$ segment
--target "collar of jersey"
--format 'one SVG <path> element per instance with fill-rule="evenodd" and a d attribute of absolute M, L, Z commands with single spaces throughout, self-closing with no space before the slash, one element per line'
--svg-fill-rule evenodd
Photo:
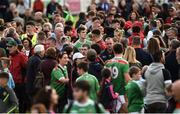
<path fill-rule="evenodd" d="M 84 104 L 77 102 L 79 101 L 75 101 L 74 104 L 80 107 L 84 107 L 90 105 L 88 104 L 93 104 L 93 101 L 90 99 L 88 99 L 86 103 L 82 103 Z"/>

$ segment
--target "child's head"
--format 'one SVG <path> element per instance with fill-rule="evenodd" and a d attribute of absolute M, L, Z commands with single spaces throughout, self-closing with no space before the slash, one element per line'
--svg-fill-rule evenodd
<path fill-rule="evenodd" d="M 0 87 L 5 87 L 7 85 L 9 78 L 9 74 L 5 72 L 1 72 L 0 75 Z"/>
<path fill-rule="evenodd" d="M 10 60 L 7 58 L 3 58 L 2 57 L 1 62 L 3 68 L 8 68 L 10 64 Z"/>
<path fill-rule="evenodd" d="M 101 76 L 105 79 L 111 78 L 111 70 L 107 68 L 104 68 L 101 73 Z"/>
<path fill-rule="evenodd" d="M 133 80 L 139 80 L 141 77 L 141 72 L 140 68 L 136 67 L 137 66 L 132 66 L 129 70 L 129 74 Z"/>

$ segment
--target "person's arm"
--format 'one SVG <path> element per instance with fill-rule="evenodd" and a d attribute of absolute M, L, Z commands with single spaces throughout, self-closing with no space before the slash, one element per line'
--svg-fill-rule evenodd
<path fill-rule="evenodd" d="M 69 81 L 69 79 L 63 76 L 63 74 L 60 69 L 56 69 L 54 72 L 54 75 L 56 79 L 57 79 L 59 83 L 68 83 Z"/>
<path fill-rule="evenodd" d="M 9 99 L 10 104 L 5 113 L 9 113 L 8 114 L 15 112 L 16 108 L 17 110 L 18 104 L 18 100 L 13 90 L 9 88 L 8 87 Z"/>
<path fill-rule="evenodd" d="M 124 77 L 127 84 L 131 79 L 131 77 L 129 75 L 129 64 L 125 64 L 127 65 L 124 65 L 123 69 Z"/>

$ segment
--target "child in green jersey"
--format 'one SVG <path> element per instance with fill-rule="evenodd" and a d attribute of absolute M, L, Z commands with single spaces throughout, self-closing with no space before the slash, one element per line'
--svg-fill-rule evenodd
<path fill-rule="evenodd" d="M 74 101 L 70 103 L 70 104 L 65 107 L 64 112 L 65 113 L 73 113 L 71 114 L 78 113 L 76 114 L 81 113 L 106 113 L 106 112 L 102 105 L 101 105 L 90 99 L 88 93 L 89 95 L 90 89 L 90 85 L 87 81 L 83 80 L 76 82 L 76 84 L 74 86 L 73 93 Z"/>
<path fill-rule="evenodd" d="M 140 81 L 141 75 L 141 71 L 138 67 L 134 66 L 130 68 L 129 73 L 133 80 L 129 82 L 128 83 L 125 88 L 126 88 L 126 92 L 128 99 L 128 112 L 133 113 L 138 113 L 142 112 L 143 106 L 144 105 L 143 98 L 142 90 L 143 90 L 142 86 L 142 82 Z"/>

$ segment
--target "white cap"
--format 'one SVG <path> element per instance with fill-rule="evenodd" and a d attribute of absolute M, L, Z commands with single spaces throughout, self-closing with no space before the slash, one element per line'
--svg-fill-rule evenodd
<path fill-rule="evenodd" d="M 45 50 L 44 47 L 44 45 L 39 44 L 35 46 L 34 49 L 34 53 L 40 52 Z"/>
<path fill-rule="evenodd" d="M 79 52 L 78 52 L 74 54 L 73 57 L 73 61 L 76 59 L 80 59 L 86 57 L 83 55 Z"/>

